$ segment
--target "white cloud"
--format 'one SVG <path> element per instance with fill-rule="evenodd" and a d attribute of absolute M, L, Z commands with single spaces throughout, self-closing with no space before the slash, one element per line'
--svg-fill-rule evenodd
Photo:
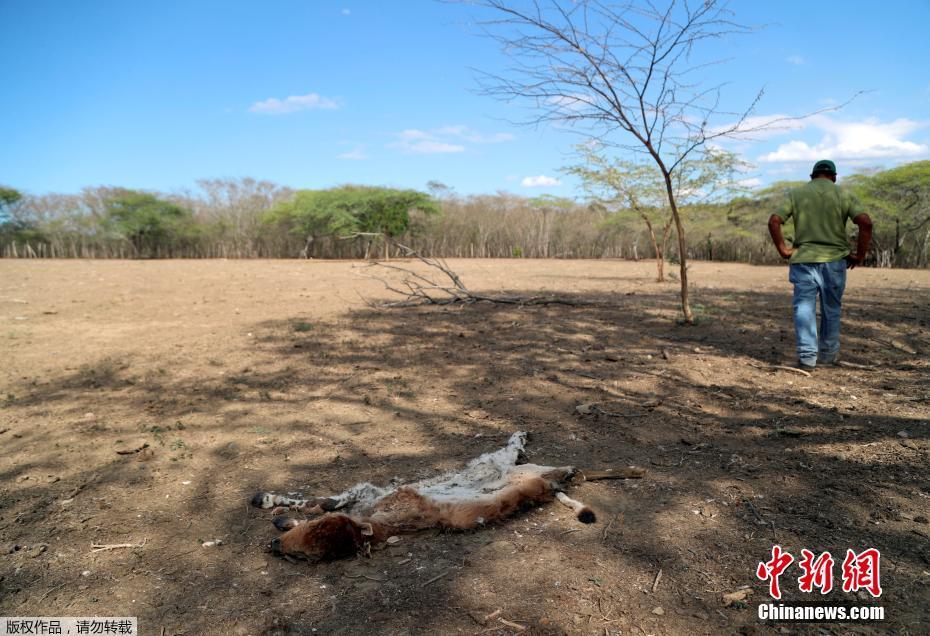
<path fill-rule="evenodd" d="M 249 107 L 250 112 L 262 114 L 287 114 L 303 110 L 318 109 L 328 110 L 337 109 L 339 105 L 336 100 L 313 93 L 299 96 L 289 96 L 283 99 L 271 98 L 254 103 Z"/>
<path fill-rule="evenodd" d="M 406 154 L 443 154 L 464 152 L 465 147 L 461 145 L 450 143 L 439 138 L 432 133 L 415 129 L 409 129 L 397 134 L 397 141 L 387 144 L 389 148 L 397 149 Z"/>
<path fill-rule="evenodd" d="M 794 65 L 805 65 L 805 59 L 799 55 L 795 54 L 786 58 L 786 61 Z"/>
<path fill-rule="evenodd" d="M 433 132 L 438 135 L 445 135 L 462 139 L 473 143 L 486 144 L 500 143 L 516 139 L 515 135 L 507 132 L 486 134 L 475 131 L 463 125 L 452 125 L 450 126 L 443 126 Z"/>
<path fill-rule="evenodd" d="M 513 140 L 515 136 L 509 133 L 494 133 L 488 134 L 475 131 L 464 125 L 449 125 L 428 131 L 416 129 L 408 129 L 396 134 L 397 140 L 387 145 L 391 148 L 397 149 L 406 154 L 439 154 L 458 153 L 466 150 L 464 143 L 487 144 L 500 143 Z"/>
<path fill-rule="evenodd" d="M 345 152 L 338 155 L 337 158 L 341 159 L 350 160 L 365 160 L 369 158 L 364 152 L 361 148 L 357 148 L 350 151 Z"/>
<path fill-rule="evenodd" d="M 754 177 L 750 178 L 747 178 L 737 181 L 737 185 L 746 188 L 754 188 L 759 186 L 762 184 L 762 180 L 759 178 Z"/>
<path fill-rule="evenodd" d="M 824 157 L 839 160 L 904 159 L 928 155 L 930 149 L 927 145 L 907 140 L 905 137 L 922 128 L 930 126 L 930 121 L 918 121 L 902 118 L 884 124 L 874 118 L 853 122 L 839 121 L 823 114 L 802 120 L 809 126 L 823 131 L 823 135 L 819 142 L 811 144 L 806 141 L 796 139 L 780 145 L 777 149 L 758 157 L 760 162 L 774 163 L 815 161 Z"/>
<path fill-rule="evenodd" d="M 537 187 L 558 186 L 562 183 L 557 179 L 544 175 L 539 175 L 537 176 L 529 176 L 522 179 L 521 184 L 524 187 Z"/>
<path fill-rule="evenodd" d="M 456 153 L 462 152 L 465 150 L 464 146 L 439 141 L 429 140 L 423 140 L 409 145 L 408 151 L 414 154 L 433 154 Z"/>

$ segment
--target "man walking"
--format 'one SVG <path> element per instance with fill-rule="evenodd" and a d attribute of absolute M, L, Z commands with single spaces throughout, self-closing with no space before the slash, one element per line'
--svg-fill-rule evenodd
<path fill-rule="evenodd" d="M 790 261 L 789 281 L 794 285 L 793 310 L 799 368 L 811 372 L 818 363 L 836 363 L 839 350 L 841 302 L 846 280 L 846 271 L 862 263 L 871 241 L 872 223 L 855 196 L 836 185 L 836 166 L 831 160 L 820 160 L 813 166 L 810 182 L 789 192 L 785 200 L 768 222 L 770 234 L 781 257 Z M 850 252 L 845 226 L 850 218 L 859 228 L 856 252 Z M 782 224 L 793 218 L 795 230 L 793 247 L 787 248 L 782 232 Z M 819 333 L 816 318 L 816 302 L 819 294 L 821 305 L 821 319 Z"/>

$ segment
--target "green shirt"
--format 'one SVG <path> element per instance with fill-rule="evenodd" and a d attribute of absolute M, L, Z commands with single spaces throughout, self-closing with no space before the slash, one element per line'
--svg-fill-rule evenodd
<path fill-rule="evenodd" d="M 819 263 L 839 261 L 851 252 L 846 231 L 847 221 L 862 213 L 862 206 L 857 198 L 828 179 L 817 178 L 800 187 L 791 190 L 775 214 L 785 222 L 793 218 L 795 228 L 793 246 L 796 250 L 788 263 Z"/>

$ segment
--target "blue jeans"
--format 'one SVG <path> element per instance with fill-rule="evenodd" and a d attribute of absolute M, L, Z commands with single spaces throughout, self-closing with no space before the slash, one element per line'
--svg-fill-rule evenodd
<path fill-rule="evenodd" d="M 794 284 L 793 311 L 798 357 L 802 364 L 815 366 L 818 360 L 825 363 L 830 363 L 836 360 L 839 350 L 841 303 L 846 281 L 847 262 L 843 259 L 835 262 L 790 264 L 789 281 Z M 816 301 L 819 294 L 821 305 L 821 319 L 818 338 L 816 312 Z"/>

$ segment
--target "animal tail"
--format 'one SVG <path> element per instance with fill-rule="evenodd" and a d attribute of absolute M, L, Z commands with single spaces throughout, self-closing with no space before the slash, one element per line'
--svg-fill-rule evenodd
<path fill-rule="evenodd" d="M 572 509 L 579 521 L 583 523 L 588 524 L 596 522 L 596 515 L 592 509 L 581 502 L 568 497 L 564 492 L 557 492 L 556 497 L 560 503 Z"/>

